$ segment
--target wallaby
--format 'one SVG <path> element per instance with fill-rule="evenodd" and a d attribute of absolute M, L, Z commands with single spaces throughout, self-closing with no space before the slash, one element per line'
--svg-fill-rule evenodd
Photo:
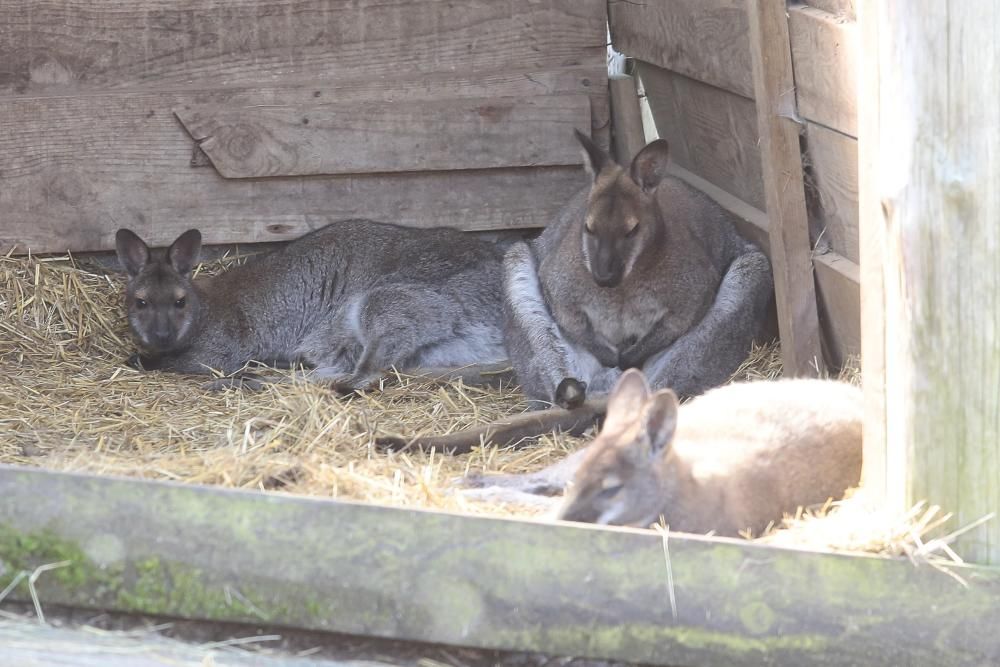
<path fill-rule="evenodd" d="M 502 500 L 506 491 L 516 500 L 522 493 L 549 494 L 565 489 L 565 498 L 557 516 L 562 520 L 646 527 L 662 519 L 675 531 L 735 536 L 746 530 L 757 536 L 797 508 L 841 498 L 846 490 L 858 484 L 861 470 L 863 401 L 860 388 L 834 380 L 798 379 L 737 383 L 716 388 L 681 406 L 674 391 L 664 388 L 652 394 L 642 372 L 632 369 L 622 375 L 608 399 L 607 414 L 599 435 L 590 445 L 536 474 L 470 477 L 465 485 L 493 489 L 489 497 Z"/>
<path fill-rule="evenodd" d="M 191 280 L 201 249 L 201 234 L 195 229 L 181 234 L 163 254 L 154 254 L 135 233 L 123 228 L 116 235 L 117 254 L 129 277 L 125 295 L 130 329 L 140 349 L 141 366 L 187 373 L 236 372 L 251 360 L 300 364 L 313 368 L 310 377 L 350 388 L 365 387 L 392 365 L 400 370 L 501 363 L 506 360 L 502 330 L 501 248 L 492 243 L 455 230 L 441 228 L 417 230 L 359 219 L 331 223 L 277 249 L 214 277 Z"/>
<path fill-rule="evenodd" d="M 504 319 L 506 346 L 516 377 L 536 408 L 554 404 L 562 408 L 513 418 L 484 427 L 445 436 L 379 437 L 379 444 L 394 448 L 410 446 L 462 452 L 485 441 L 505 446 L 556 428 L 579 435 L 603 415 L 603 402 L 583 399 L 605 397 L 625 368 L 642 368 L 654 388 L 671 388 L 681 396 L 693 396 L 728 380 L 764 331 L 774 286 L 767 256 L 737 233 L 732 214 L 689 184 L 667 174 L 668 147 L 666 140 L 654 140 L 640 151 L 626 170 L 577 130 L 592 183 L 579 192 L 535 240 L 514 242 L 504 257 Z"/>
<path fill-rule="evenodd" d="M 767 256 L 736 232 L 733 215 L 691 185 L 667 174 L 668 145 L 664 139 L 654 140 L 640 151 L 626 170 L 578 130 L 592 184 L 576 195 L 536 240 L 515 243 L 505 255 L 505 330 L 508 352 L 520 383 L 528 395 L 539 402 L 572 405 L 582 400 L 582 389 L 591 395 L 606 395 L 625 368 L 641 368 L 656 388 L 670 387 L 683 396 L 696 395 L 727 380 L 749 352 L 753 340 L 761 333 L 773 292 L 773 281 Z"/>

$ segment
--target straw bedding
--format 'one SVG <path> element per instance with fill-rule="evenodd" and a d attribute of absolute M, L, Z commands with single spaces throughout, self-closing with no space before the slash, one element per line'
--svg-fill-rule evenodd
<path fill-rule="evenodd" d="M 374 436 L 386 433 L 450 432 L 525 410 L 526 404 L 516 388 L 484 389 L 454 384 L 440 386 L 398 376 L 385 380 L 383 390 L 344 398 L 322 386 L 294 381 L 272 385 L 258 392 L 206 392 L 199 387 L 206 378 L 140 372 L 123 365 L 132 350 L 121 300 L 123 276 L 71 258 L 29 258 L 0 256 L 0 463 L 311 495 L 396 505 L 499 514 L 539 511 L 471 502 L 448 492 L 452 479 L 471 470 L 513 472 L 533 470 L 559 459 L 584 441 L 559 435 L 542 437 L 536 445 L 519 450 L 478 449 L 470 455 L 450 456 L 435 452 L 383 453 L 374 448 Z M 733 378 L 744 380 L 774 378 L 780 374 L 780 351 L 773 345 L 756 348 Z M 240 258 L 226 257 L 199 267 L 201 271 L 219 271 Z M 859 550 L 880 551 L 884 545 L 862 544 Z"/>

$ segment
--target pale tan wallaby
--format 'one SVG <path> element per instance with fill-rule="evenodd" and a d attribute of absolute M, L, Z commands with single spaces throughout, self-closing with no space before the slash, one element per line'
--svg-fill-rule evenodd
<path fill-rule="evenodd" d="M 681 407 L 673 391 L 666 389 L 651 393 L 643 374 L 635 369 L 624 373 L 608 399 L 607 414 L 603 429 L 591 445 L 537 474 L 468 477 L 468 486 L 497 487 L 517 493 L 552 493 L 565 485 L 565 498 L 557 517 L 565 520 L 646 527 L 662 518 L 672 530 L 735 536 L 745 531 L 757 535 L 798 508 L 841 498 L 846 490 L 858 484 L 861 468 L 862 395 L 858 387 L 832 380 L 796 379 L 733 384 L 712 390 Z"/>

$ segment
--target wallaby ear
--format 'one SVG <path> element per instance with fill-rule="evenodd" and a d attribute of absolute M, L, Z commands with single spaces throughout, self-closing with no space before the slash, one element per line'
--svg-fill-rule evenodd
<path fill-rule="evenodd" d="M 116 251 L 118 259 L 130 277 L 136 276 L 149 260 L 149 248 L 140 237 L 130 230 L 122 228 L 116 232 Z"/>
<path fill-rule="evenodd" d="M 651 454 L 656 457 L 667 451 L 676 431 L 679 402 L 675 393 L 669 389 L 658 390 L 646 403 L 643 417 L 645 429 L 648 436 Z"/>
<path fill-rule="evenodd" d="M 184 276 L 192 272 L 198 261 L 202 238 L 198 229 L 190 229 L 182 234 L 172 243 L 167 252 L 168 259 L 175 270 Z"/>
<path fill-rule="evenodd" d="M 656 139 L 645 146 L 634 158 L 630 167 L 630 175 L 634 182 L 645 192 L 652 192 L 659 184 L 667 173 L 668 155 L 668 142 L 663 139 Z"/>
<path fill-rule="evenodd" d="M 626 371 L 622 374 L 608 398 L 607 413 L 602 430 L 614 431 L 623 429 L 635 423 L 642 413 L 643 408 L 649 396 L 649 387 L 641 371 L 633 368 Z"/>
<path fill-rule="evenodd" d="M 612 162 L 611 157 L 597 146 L 588 136 L 577 129 L 574 129 L 574 135 L 584 149 L 585 165 L 589 174 L 595 179 L 602 169 Z"/>

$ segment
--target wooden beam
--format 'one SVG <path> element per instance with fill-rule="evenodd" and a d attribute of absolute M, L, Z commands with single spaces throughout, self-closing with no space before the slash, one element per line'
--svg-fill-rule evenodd
<path fill-rule="evenodd" d="M 794 80 L 797 97 L 799 114 L 805 118 L 852 136 L 857 136 L 857 78 L 861 63 L 857 24 L 819 9 L 798 5 L 788 8 L 788 19 L 795 76 Z"/>
<path fill-rule="evenodd" d="M 572 129 L 591 130 L 590 99 L 585 95 L 537 95 L 530 97 L 461 98 L 360 104 L 314 104 L 254 106 L 186 106 L 173 112 L 224 178 L 238 178 L 479 169 L 505 167 L 575 165 L 583 163 Z"/>
<path fill-rule="evenodd" d="M 0 587 L 41 565 L 67 562 L 63 567 L 40 573 L 35 584 L 41 602 L 188 618 L 250 622 L 484 648 L 506 649 L 664 665 L 778 665 L 933 664 L 939 666 L 996 664 L 999 659 L 1000 572 L 962 567 L 969 589 L 940 571 L 901 560 L 804 552 L 745 542 L 671 534 L 667 540 L 651 531 L 477 517 L 166 483 L 0 467 Z M 31 599 L 23 581 L 11 593 L 17 600 Z"/>
<path fill-rule="evenodd" d="M 862 380 L 865 403 L 865 419 L 863 431 L 863 452 L 862 485 L 872 502 L 899 511 L 906 501 L 903 493 L 897 491 L 890 497 L 888 493 L 888 466 L 886 430 L 886 344 L 885 329 L 886 307 L 882 264 L 884 259 L 885 225 L 877 182 L 880 118 L 880 54 L 877 0 L 858 0 L 858 17 L 862 48 L 867 66 L 861 70 L 859 97 L 859 242 L 861 277 L 861 321 Z"/>
<path fill-rule="evenodd" d="M 618 162 L 623 165 L 629 165 L 634 157 L 646 144 L 635 77 L 628 75 L 616 75 L 608 78 L 612 117 L 612 133 L 614 154 Z"/>
<path fill-rule="evenodd" d="M 793 376 L 817 375 L 823 368 L 815 288 L 812 276 L 811 249 L 804 189 L 798 127 L 792 119 L 795 115 L 794 85 L 785 6 L 785 0 L 748 0 L 751 47 L 763 174 L 769 226 L 770 243 L 784 372 Z"/>
<path fill-rule="evenodd" d="M 867 227 L 881 229 L 885 319 L 884 341 L 888 495 L 906 504 L 925 498 L 955 513 L 959 526 L 1000 510 L 1000 292 L 1000 163 L 996 153 L 1000 132 L 1000 80 L 994 73 L 1000 54 L 996 25 L 1000 25 L 1000 1 L 973 3 L 962 0 L 888 0 L 877 4 L 879 95 L 878 147 L 866 146 L 875 152 L 875 184 L 879 206 L 866 200 Z M 1000 520 L 995 519 L 959 539 L 957 552 L 971 562 L 1000 564 Z"/>
<path fill-rule="evenodd" d="M 626 55 L 679 73 L 690 78 L 751 98 L 754 94 L 749 53 L 750 48 L 745 3 L 741 0 L 672 0 L 655 2 L 608 2 L 610 32 L 615 48 Z"/>

